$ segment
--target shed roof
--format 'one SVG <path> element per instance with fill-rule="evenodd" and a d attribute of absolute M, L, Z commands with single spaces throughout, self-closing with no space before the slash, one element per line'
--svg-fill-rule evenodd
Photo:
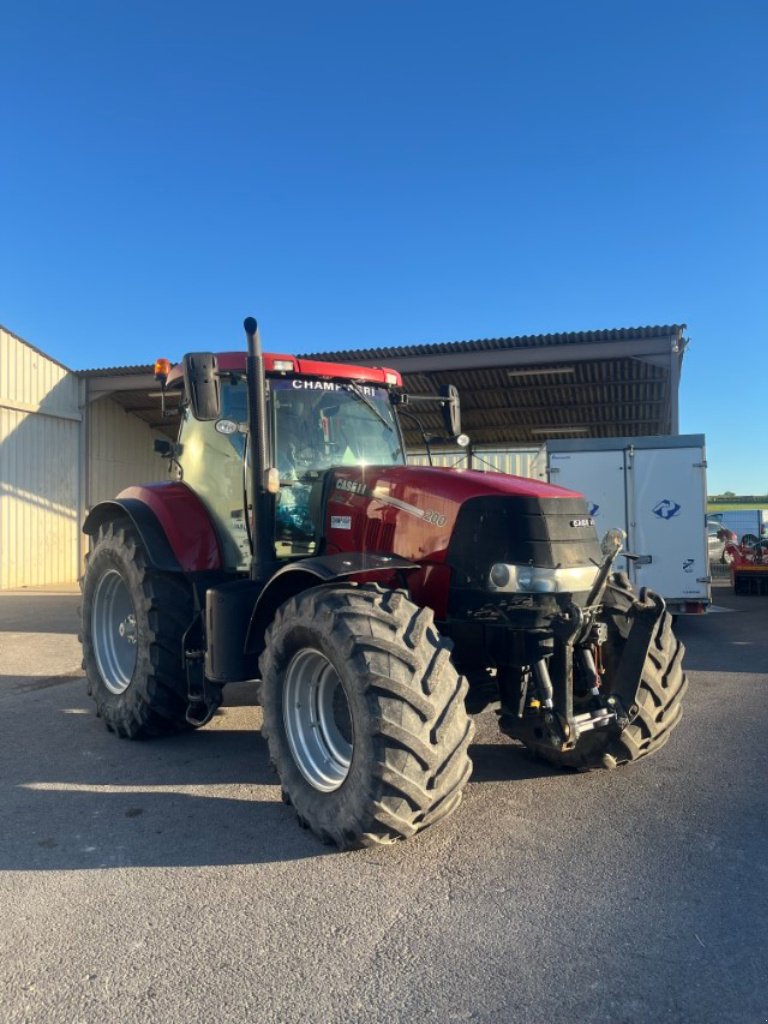
<path fill-rule="evenodd" d="M 50 355 L 13 331 L 0 324 L 0 330 L 15 340 L 50 362 L 58 366 L 62 369 L 68 372 L 75 372 L 59 360 Z"/>
<path fill-rule="evenodd" d="M 477 445 L 538 445 L 548 438 L 634 436 L 677 433 L 679 376 L 685 345 L 685 324 L 513 337 L 311 353 L 310 358 L 367 365 L 386 365 L 402 372 L 406 391 L 414 395 L 434 394 L 442 384 L 455 384 L 461 396 L 463 428 Z M 79 371 L 88 380 L 91 398 L 106 393 L 153 426 L 168 428 L 170 421 L 161 419 L 159 395 L 151 364 Z M 437 406 L 419 404 L 413 408 L 428 432 L 441 433 L 442 425 Z M 413 421 L 403 418 L 408 446 L 417 449 L 423 442 Z"/>
<path fill-rule="evenodd" d="M 583 345 L 598 342 L 625 341 L 664 338 L 681 333 L 687 325 L 675 325 L 619 328 L 591 331 L 555 333 L 536 335 L 512 336 L 496 338 L 400 346 L 387 346 L 369 349 L 353 349 L 311 354 L 310 359 L 322 355 L 325 359 L 333 356 L 334 361 L 371 360 L 387 359 L 439 354 L 475 352 L 506 352 L 511 349 L 544 348 L 560 345 Z"/>
<path fill-rule="evenodd" d="M 684 324 L 667 325 L 487 339 L 317 353 L 312 355 L 331 361 L 353 360 L 358 363 L 384 363 L 402 372 L 406 391 L 417 396 L 435 392 L 443 384 L 454 384 L 461 393 L 462 426 L 476 444 L 536 445 L 551 437 L 601 437 L 678 433 L 678 394 L 680 370 L 686 341 Z M 418 414 L 427 431 L 440 432 L 442 428 L 437 408 L 419 405 Z M 419 447 L 420 439 L 414 424 L 406 422 L 406 438 L 410 447 Z"/>

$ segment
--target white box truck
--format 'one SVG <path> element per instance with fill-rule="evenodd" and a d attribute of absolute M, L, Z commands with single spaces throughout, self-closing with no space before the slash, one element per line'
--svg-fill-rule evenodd
<path fill-rule="evenodd" d="M 711 584 L 706 528 L 707 503 L 705 441 L 703 434 L 691 435 L 548 440 L 533 459 L 532 476 L 583 493 L 600 536 L 614 526 L 627 532 L 626 551 L 636 557 L 626 559 L 627 572 L 637 588 L 647 586 L 663 596 L 672 613 L 700 614 L 711 604 Z"/>

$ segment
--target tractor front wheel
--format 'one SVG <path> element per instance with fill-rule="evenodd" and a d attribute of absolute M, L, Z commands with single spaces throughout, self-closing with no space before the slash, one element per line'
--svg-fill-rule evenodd
<path fill-rule="evenodd" d="M 345 849 L 395 842 L 412 836 L 455 810 L 472 768 L 467 752 L 474 730 L 463 703 L 468 684 L 452 665 L 449 643 L 436 633 L 431 610 L 417 608 L 404 593 L 374 586 L 337 585 L 310 589 L 287 602 L 278 611 L 268 633 L 261 666 L 260 700 L 263 711 L 263 732 L 287 802 L 293 806 L 302 825 L 311 829 L 323 841 Z"/>
<path fill-rule="evenodd" d="M 138 535 L 127 520 L 115 520 L 101 526 L 90 553 L 83 583 L 81 637 L 88 689 L 106 726 L 122 738 L 139 739 L 175 732 L 190 727 L 186 721 L 187 687 L 183 655 L 183 637 L 194 616 L 192 590 L 182 578 L 152 571 Z M 221 700 L 221 687 L 208 685 L 209 702 L 217 707 Z"/>

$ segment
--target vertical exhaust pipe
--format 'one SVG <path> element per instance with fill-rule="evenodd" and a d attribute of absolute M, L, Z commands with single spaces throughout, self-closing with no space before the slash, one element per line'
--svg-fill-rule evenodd
<path fill-rule="evenodd" d="M 252 317 L 248 317 L 243 321 L 247 340 L 247 353 L 246 366 L 249 416 L 249 448 L 251 460 L 252 502 L 253 513 L 252 526 L 253 546 L 250 569 L 251 580 L 266 582 L 274 570 L 274 496 L 266 490 L 266 473 L 269 467 L 266 403 L 266 387 L 260 337 L 257 321 Z"/>

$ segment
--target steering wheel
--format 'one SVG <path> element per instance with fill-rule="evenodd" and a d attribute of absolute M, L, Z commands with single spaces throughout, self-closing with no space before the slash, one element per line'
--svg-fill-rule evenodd
<path fill-rule="evenodd" d="M 331 454 L 330 449 L 339 447 L 335 442 L 323 442 L 315 444 L 303 443 L 293 446 L 292 451 L 292 459 L 296 469 L 310 469 L 331 461 Z"/>

